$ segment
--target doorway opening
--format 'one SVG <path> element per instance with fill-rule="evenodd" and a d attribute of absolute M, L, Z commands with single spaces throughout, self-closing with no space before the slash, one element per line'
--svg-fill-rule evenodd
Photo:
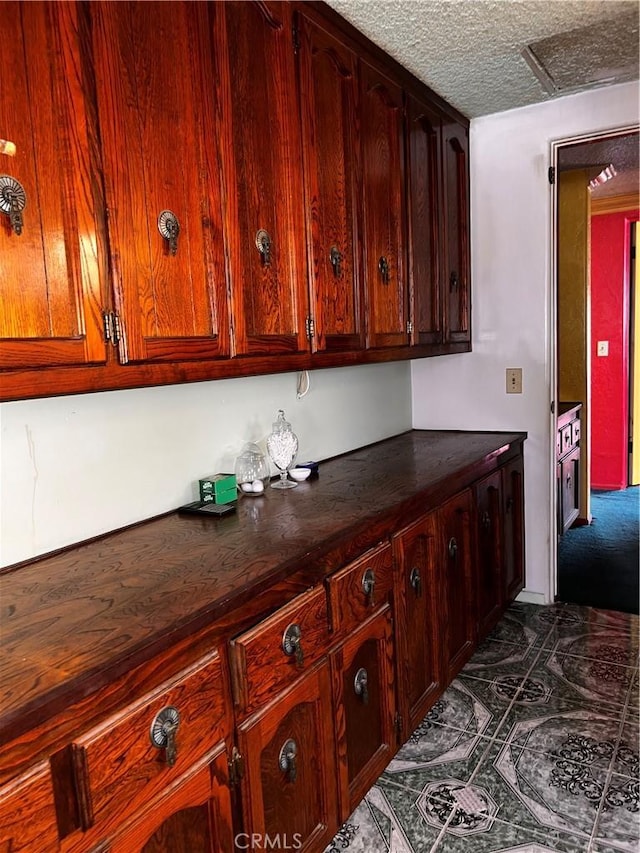
<path fill-rule="evenodd" d="M 555 168 L 553 237 L 555 249 L 553 316 L 553 383 L 555 399 L 552 416 L 552 463 L 556 487 L 551 498 L 556 507 L 551 532 L 558 544 L 552 573 L 556 600 L 638 613 L 638 519 L 640 506 L 639 489 L 633 485 L 637 453 L 633 454 L 633 438 L 639 427 L 637 379 L 640 375 L 636 338 L 638 300 L 633 252 L 639 209 L 638 130 L 636 126 L 552 144 L 552 161 Z"/>

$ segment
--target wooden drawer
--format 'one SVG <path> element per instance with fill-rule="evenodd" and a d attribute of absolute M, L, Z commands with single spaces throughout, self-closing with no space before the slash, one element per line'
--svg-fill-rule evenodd
<path fill-rule="evenodd" d="M 384 544 L 366 553 L 357 560 L 332 575 L 327 581 L 331 625 L 334 632 L 342 631 L 347 632 L 361 623 L 372 613 L 375 607 L 386 602 L 389 598 L 393 581 L 393 564 L 391 544 Z"/>
<path fill-rule="evenodd" d="M 240 635 L 230 642 L 230 652 L 235 702 L 243 712 L 250 713 L 261 707 L 282 688 L 289 685 L 323 656 L 328 651 L 329 635 L 325 590 L 322 586 L 298 597 L 252 629 Z"/>
<path fill-rule="evenodd" d="M 119 825 L 124 817 L 142 807 L 154 796 L 177 779 L 220 741 L 226 733 L 227 710 L 221 661 L 216 651 L 173 678 L 74 742 L 72 748 L 82 828 L 88 831 L 95 823 L 99 838 Z M 159 748 L 152 743 L 152 730 L 158 729 L 157 715 L 166 708 L 175 709 L 180 717 L 175 734 L 175 756 L 171 756 L 168 748 Z M 90 832 L 89 837 L 93 841 L 94 833 Z"/>
<path fill-rule="evenodd" d="M 574 446 L 579 442 L 581 433 L 581 423 L 579 419 L 576 419 L 572 424 L 572 443 Z"/>
<path fill-rule="evenodd" d="M 561 453 L 564 454 L 570 450 L 572 446 L 572 424 L 567 424 L 561 431 Z"/>

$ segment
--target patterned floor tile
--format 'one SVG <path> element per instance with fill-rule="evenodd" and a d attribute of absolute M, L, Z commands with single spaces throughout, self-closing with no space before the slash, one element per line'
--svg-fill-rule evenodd
<path fill-rule="evenodd" d="M 427 853 L 436 842 L 440 830 L 428 824 L 418 806 L 416 797 L 407 796 L 407 791 L 388 786 L 383 788 L 379 785 L 375 785 L 340 829 L 332 841 L 325 849 L 325 853 L 342 853 L 347 850 L 351 853 Z"/>
<path fill-rule="evenodd" d="M 462 674 L 491 680 L 497 673 L 510 673 L 517 669 L 523 673 L 527 671 L 536 659 L 540 649 L 536 646 L 536 636 L 524 629 L 520 643 L 509 643 L 487 638 L 478 647 L 475 653 L 463 668 Z"/>
<path fill-rule="evenodd" d="M 632 712 L 625 719 L 622 729 L 619 743 L 613 765 L 613 771 L 636 780 L 640 778 L 639 756 L 640 748 L 640 725 L 638 715 Z"/>
<path fill-rule="evenodd" d="M 546 638 L 556 621 L 556 607 L 541 607 L 537 605 L 524 604 L 520 605 L 514 604 L 506 610 L 502 618 L 488 636 L 488 639 L 519 644 L 524 630 L 529 634 L 535 635 L 535 642 L 539 644 Z"/>
<path fill-rule="evenodd" d="M 442 835 L 433 853 L 558 853 L 586 853 L 588 846 L 588 840 L 557 832 L 539 832 L 529 828 L 515 826 L 496 819 L 482 831 L 466 836 L 447 831 Z"/>
<path fill-rule="evenodd" d="M 569 614 L 569 618 L 578 620 L 594 626 L 599 626 L 604 625 L 621 630 L 627 630 L 633 632 L 637 635 L 640 629 L 640 618 L 638 615 L 602 609 L 585 605 L 563 604 L 559 606 Z"/>
<path fill-rule="evenodd" d="M 559 758 L 525 749 L 519 749 L 509 744 L 495 744 L 470 781 L 474 786 L 487 792 L 500 805 L 496 816 L 503 822 L 539 833 L 555 833 L 555 839 L 565 839 L 574 844 L 582 844 L 586 849 L 595 825 L 599 806 L 604 793 L 606 773 L 598 763 L 580 765 L 564 762 Z"/>
<path fill-rule="evenodd" d="M 551 632 L 543 642 L 543 647 L 554 651 L 559 654 L 565 654 L 635 668 L 638 664 L 638 636 L 629 633 L 600 626 L 598 628 L 573 632 L 559 637 L 555 631 Z"/>
<path fill-rule="evenodd" d="M 636 853 L 640 848 L 640 833 L 639 784 L 638 780 L 613 774 L 606 789 L 602 808 L 599 815 L 595 831 L 595 841 L 618 849 Z"/>
<path fill-rule="evenodd" d="M 566 698 L 573 696 L 576 700 L 614 705 L 624 705 L 633 682 L 635 673 L 633 668 L 604 661 L 578 657 L 553 651 L 541 653 L 532 676 L 540 675 L 544 672 L 548 681 L 550 675 L 557 680 L 556 692 L 560 693 L 560 685 L 564 683 Z"/>

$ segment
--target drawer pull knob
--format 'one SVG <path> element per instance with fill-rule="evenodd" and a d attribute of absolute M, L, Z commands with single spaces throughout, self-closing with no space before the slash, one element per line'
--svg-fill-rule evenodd
<path fill-rule="evenodd" d="M 455 560 L 457 557 L 458 546 L 455 537 L 451 537 L 448 544 L 448 551 L 450 558 Z"/>
<path fill-rule="evenodd" d="M 513 497 L 509 496 L 506 502 L 506 511 L 507 513 L 511 513 L 513 509 L 513 506 L 514 502 Z"/>
<path fill-rule="evenodd" d="M 23 221 L 22 212 L 26 205 L 26 193 L 23 187 L 18 180 L 11 176 L 7 175 L 0 175 L 0 211 L 8 215 L 11 229 L 17 236 L 21 235 L 23 227 Z"/>
<path fill-rule="evenodd" d="M 379 260 L 378 267 L 381 277 L 383 284 L 388 285 L 390 281 L 390 267 L 388 259 L 383 255 Z"/>
<path fill-rule="evenodd" d="M 488 531 L 491 527 L 491 519 L 490 515 L 488 511 L 484 511 L 481 518 L 481 523 L 484 530 Z"/>
<path fill-rule="evenodd" d="M 297 757 L 298 749 L 296 742 L 292 739 L 288 739 L 283 745 L 280 751 L 279 758 L 279 768 L 286 774 L 288 782 L 295 783 L 297 778 L 297 765 L 296 761 Z"/>
<path fill-rule="evenodd" d="M 155 717 L 151 725 L 150 736 L 152 744 L 159 749 L 165 748 L 165 758 L 168 766 L 173 766 L 177 758 L 177 751 L 176 734 L 180 724 L 180 715 L 177 709 L 172 706 L 165 706 Z"/>
<path fill-rule="evenodd" d="M 167 209 L 162 211 L 158 217 L 157 224 L 158 230 L 161 235 L 168 243 L 170 253 L 173 257 L 177 254 L 178 246 L 178 238 L 180 231 L 180 224 L 178 218 L 172 211 Z"/>
<path fill-rule="evenodd" d="M 332 246 L 330 250 L 330 261 L 332 265 L 333 269 L 334 276 L 337 278 L 341 277 L 342 269 L 341 265 L 343 260 L 343 255 L 336 246 Z"/>
<path fill-rule="evenodd" d="M 361 584 L 362 589 L 368 601 L 369 606 L 373 606 L 374 602 L 375 580 L 375 573 L 370 567 L 363 573 Z"/>
<path fill-rule="evenodd" d="M 368 675 L 365 668 L 361 667 L 357 672 L 354 679 L 354 689 L 357 696 L 361 697 L 363 704 L 367 706 L 369 702 L 368 683 Z"/>
<path fill-rule="evenodd" d="M 299 625 L 292 623 L 285 630 L 282 641 L 282 649 L 287 656 L 294 656 L 297 668 L 302 668 L 304 664 L 304 657 L 301 642 L 301 630 Z"/>
<path fill-rule="evenodd" d="M 261 228 L 256 234 L 255 243 L 258 250 L 262 258 L 263 266 L 267 267 L 271 265 L 272 240 L 268 232 Z"/>
<path fill-rule="evenodd" d="M 413 567 L 410 574 L 409 581 L 411 586 L 415 592 L 416 596 L 420 597 L 422 593 L 422 585 L 420 572 L 417 567 Z"/>

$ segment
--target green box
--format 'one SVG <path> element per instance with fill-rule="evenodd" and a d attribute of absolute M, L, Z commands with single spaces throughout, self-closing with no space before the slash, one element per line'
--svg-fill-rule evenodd
<path fill-rule="evenodd" d="M 227 496 L 232 491 L 235 499 L 237 488 L 237 483 L 235 474 L 219 473 L 199 479 L 199 488 L 200 500 L 204 502 L 209 502 L 215 499 L 215 503 L 227 503 L 231 499 Z M 224 495 L 226 499 L 222 500 L 217 499 L 219 495 Z"/>
<path fill-rule="evenodd" d="M 213 496 L 216 504 L 224 504 L 229 503 L 237 499 L 237 487 L 224 491 L 217 493 Z"/>

